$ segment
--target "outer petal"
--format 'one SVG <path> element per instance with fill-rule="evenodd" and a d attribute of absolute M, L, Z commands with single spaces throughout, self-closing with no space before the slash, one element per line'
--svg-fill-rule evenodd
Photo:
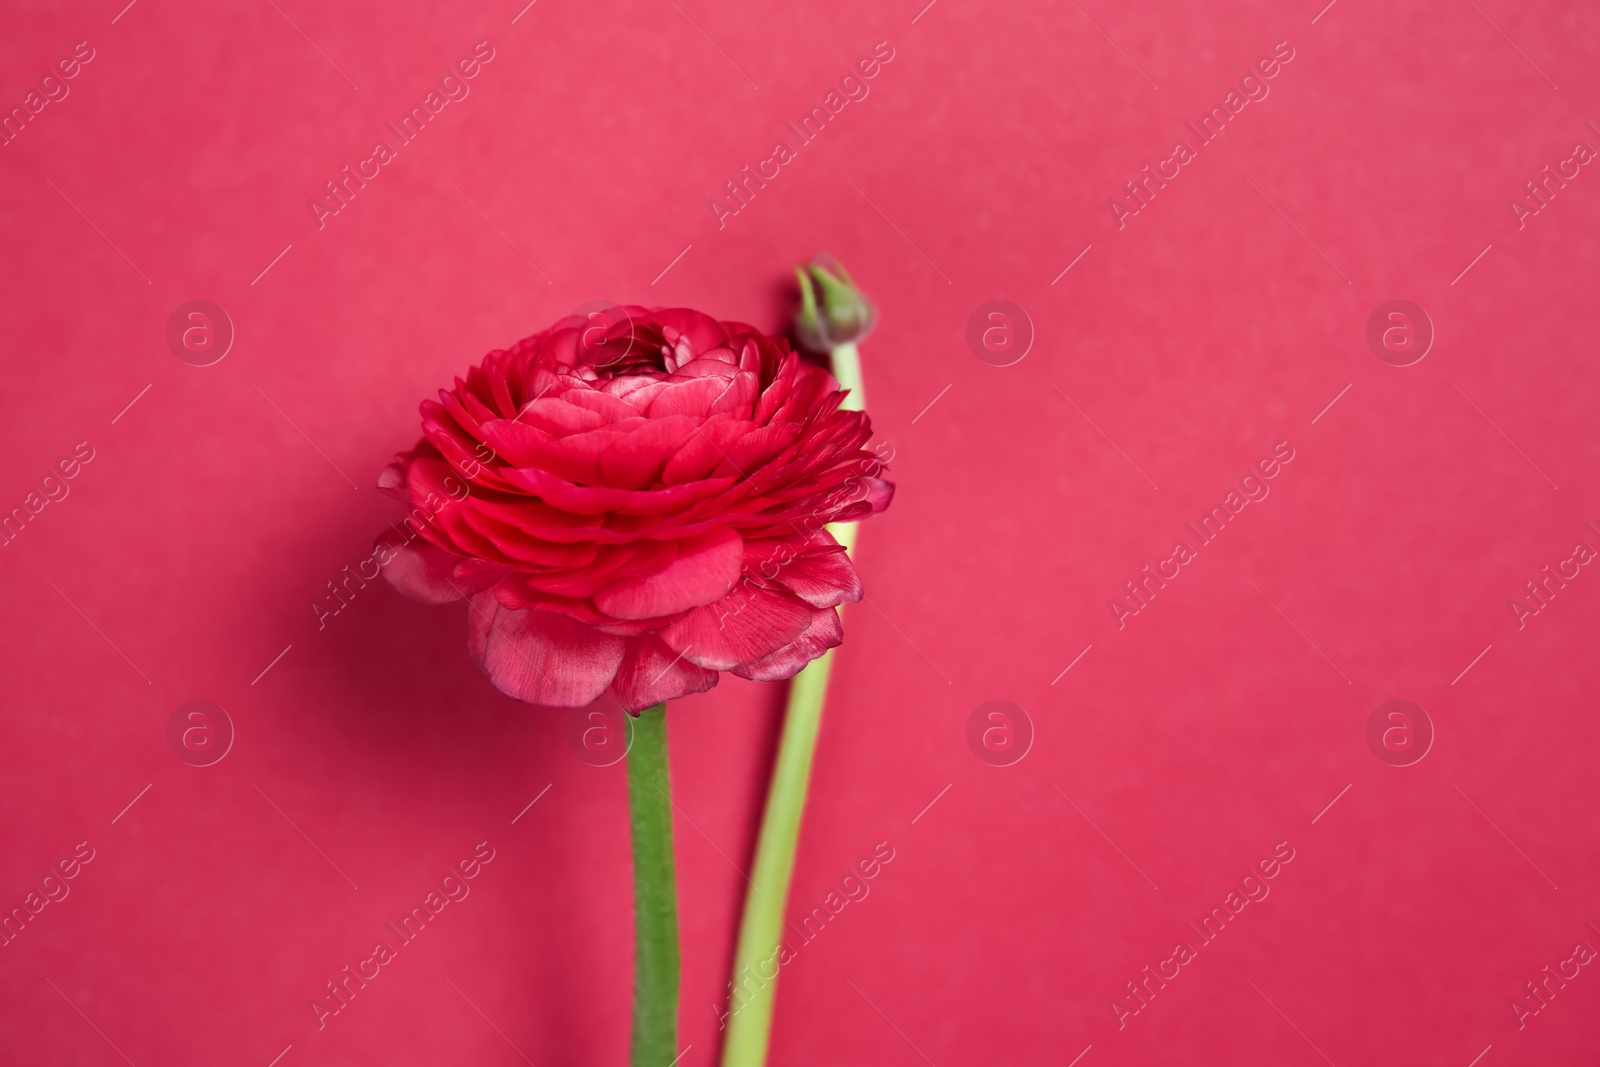
<path fill-rule="evenodd" d="M 815 612 L 809 626 L 797 639 L 781 649 L 746 666 L 732 670 L 735 675 L 757 681 L 773 681 L 791 678 L 810 662 L 828 650 L 842 643 L 843 634 L 838 612 L 830 608 Z"/>
<path fill-rule="evenodd" d="M 490 591 L 472 597 L 468 646 L 475 661 L 501 692 L 530 703 L 568 707 L 585 706 L 600 697 L 611 683 L 625 654 L 626 638 L 604 633 L 564 615 L 532 610 L 506 610 Z"/>
<path fill-rule="evenodd" d="M 727 594 L 739 577 L 743 565 L 744 549 L 741 537 L 731 530 L 719 530 L 684 543 L 677 558 L 665 567 L 643 577 L 632 578 L 609 585 L 595 594 L 594 601 L 599 610 L 618 619 L 633 620 L 668 615 L 709 604 Z"/>
<path fill-rule="evenodd" d="M 411 461 L 411 454 L 403 453 L 381 471 L 378 480 L 378 487 L 383 493 L 410 505 L 411 499 L 407 486 L 407 469 Z"/>
<path fill-rule="evenodd" d="M 461 559 L 423 540 L 407 542 L 394 533 L 388 533 L 378 538 L 375 547 L 379 555 L 386 551 L 393 555 L 381 568 L 385 578 L 403 595 L 423 603 L 440 604 L 461 600 L 467 594 L 453 578 L 454 565 Z"/>
<path fill-rule="evenodd" d="M 625 711 L 637 712 L 665 701 L 708 690 L 716 685 L 720 677 L 718 672 L 699 667 L 676 653 L 654 635 L 647 634 L 631 640 L 612 684 L 612 691 Z"/>
<path fill-rule="evenodd" d="M 815 608 L 830 608 L 846 602 L 855 602 L 861 600 L 862 588 L 858 575 L 843 546 L 831 546 L 802 554 L 776 568 L 775 580 Z"/>
<path fill-rule="evenodd" d="M 725 596 L 712 604 L 697 608 L 660 631 L 660 639 L 691 662 L 711 670 L 729 670 L 752 663 L 783 647 L 798 638 L 811 622 L 812 609 L 785 592 L 759 587 L 747 582 L 736 586 Z"/>
<path fill-rule="evenodd" d="M 895 484 L 886 480 L 877 478 L 869 478 L 865 480 L 868 486 L 867 500 L 871 507 L 870 515 L 875 515 L 887 509 L 893 497 L 895 489 Z"/>
<path fill-rule="evenodd" d="M 511 568 L 487 561 L 475 559 L 463 559 L 457 561 L 454 567 L 453 580 L 455 585 L 463 594 L 470 596 L 496 586 L 512 573 Z"/>

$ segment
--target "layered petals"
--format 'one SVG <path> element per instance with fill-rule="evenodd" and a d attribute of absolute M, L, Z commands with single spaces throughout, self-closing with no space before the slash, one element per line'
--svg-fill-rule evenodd
<path fill-rule="evenodd" d="M 829 374 L 792 353 L 785 342 L 741 323 L 721 322 L 694 310 L 629 307 L 574 316 L 487 357 L 422 407 L 422 440 L 381 472 L 379 487 L 411 507 L 404 523 L 378 541 L 383 573 L 406 596 L 434 605 L 470 597 L 469 649 L 498 689 L 530 703 L 581 707 L 610 689 L 629 711 L 710 688 L 724 669 L 760 680 L 787 678 L 842 639 L 836 606 L 861 599 L 861 582 L 845 552 L 822 528 L 881 512 L 893 494 L 880 459 L 865 447 L 872 433 L 866 414 L 841 407 L 843 392 Z"/>
<path fill-rule="evenodd" d="M 790 678 L 807 664 L 843 641 L 842 625 L 837 610 L 827 609 L 814 612 L 807 627 L 795 640 L 762 658 L 732 671 L 738 676 L 757 681 L 772 681 Z"/>
<path fill-rule="evenodd" d="M 749 547 L 762 554 L 758 572 L 761 577 L 779 584 L 814 608 L 830 608 L 843 603 L 859 601 L 862 595 L 860 580 L 844 548 L 823 532 L 817 542 L 801 545 L 799 551 L 787 541 L 754 543 Z M 754 554 L 747 550 L 747 561 Z"/>
<path fill-rule="evenodd" d="M 691 662 L 712 670 L 732 670 L 763 658 L 795 640 L 811 622 L 811 610 L 802 602 L 785 592 L 742 582 L 716 603 L 692 610 L 660 631 L 661 639 Z"/>
<path fill-rule="evenodd" d="M 635 713 L 665 701 L 705 691 L 715 686 L 720 678 L 719 672 L 700 667 L 675 652 L 656 636 L 647 634 L 629 641 L 627 649 L 613 682 L 613 694 L 625 710 Z"/>
<path fill-rule="evenodd" d="M 467 646 L 474 660 L 501 692 L 528 703 L 574 707 L 590 704 L 607 690 L 621 665 L 627 643 L 625 638 L 603 632 L 561 614 L 530 609 L 520 610 L 504 608 L 490 591 L 472 597 Z"/>
<path fill-rule="evenodd" d="M 742 572 L 744 557 L 743 541 L 737 533 L 723 528 L 682 542 L 676 559 L 657 569 L 610 584 L 595 594 L 594 603 L 599 610 L 616 619 L 635 620 L 674 614 L 707 605 L 723 597 L 733 586 Z"/>

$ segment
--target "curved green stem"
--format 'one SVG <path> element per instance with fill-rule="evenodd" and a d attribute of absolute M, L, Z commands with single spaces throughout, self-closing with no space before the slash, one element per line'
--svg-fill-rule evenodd
<path fill-rule="evenodd" d="M 832 649 L 797 673 L 791 684 L 782 732 L 752 872 L 752 886 L 746 899 L 732 975 L 722 1067 L 763 1067 L 769 1045 L 778 974 L 788 955 L 782 944 L 782 932 L 798 838 L 833 657 Z M 832 350 L 833 371 L 840 384 L 849 390 L 843 406 L 852 410 L 865 409 L 858 350 L 853 343 Z M 838 542 L 852 551 L 858 524 L 837 522 L 826 527 Z"/>
<path fill-rule="evenodd" d="M 634 722 L 633 739 L 627 758 L 635 906 L 635 973 L 630 1064 L 634 1067 L 666 1067 L 677 1059 L 677 1021 L 680 967 L 669 773 L 665 716 L 666 706 L 664 702 L 642 712 Z"/>

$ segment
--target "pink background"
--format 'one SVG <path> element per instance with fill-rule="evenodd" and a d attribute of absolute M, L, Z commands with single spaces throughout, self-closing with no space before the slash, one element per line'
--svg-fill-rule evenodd
<path fill-rule="evenodd" d="M 3 613 L 0 906 L 14 909 L 81 840 L 95 856 L 0 954 L 0 1059 L 15 1064 L 620 1064 L 626 1059 L 632 906 L 623 767 L 590 767 L 567 744 L 570 713 L 521 706 L 495 692 L 467 660 L 463 607 L 427 609 L 373 584 L 319 630 L 311 606 L 398 510 L 373 487 L 380 466 L 417 437 L 417 402 L 478 358 L 594 299 L 683 305 L 781 330 L 792 299 L 788 265 L 823 249 L 838 254 L 880 304 L 882 326 L 864 349 L 871 415 L 895 454 L 896 504 L 864 529 L 859 557 L 870 603 L 849 608 L 794 880 L 790 914 L 808 912 L 880 841 L 895 858 L 782 973 L 772 1063 L 1279 1064 L 1579 1064 L 1600 1041 L 1600 973 L 1586 966 L 1520 1031 L 1510 1000 L 1600 932 L 1596 686 L 1600 575 L 1587 565 L 1521 630 L 1508 601 L 1582 542 L 1600 549 L 1594 300 L 1600 173 L 1586 165 L 1520 230 L 1507 201 L 1595 132 L 1600 13 L 1581 3 L 1230 3 L 1134 12 L 1101 0 L 1073 5 L 617 2 L 346 4 L 97 0 L 90 5 L 12 4 L 0 40 L 0 103 L 11 109 L 81 40 L 95 56 L 0 154 L 6 376 L 0 507 L 18 507 L 79 441 L 95 456 L 0 554 Z M 670 709 L 684 947 L 683 1066 L 717 1062 L 717 1018 L 784 689 L 731 679 Z M 320 1030 L 308 1002 L 483 840 L 496 852 L 471 889 Z M 307 203 L 480 40 L 494 51 L 469 88 L 320 230 Z M 707 203 L 882 40 L 894 51 L 869 88 L 721 229 Z M 1281 440 L 1296 458 L 1122 630 L 1107 604 Z M 1283 40 L 1294 60 L 1121 231 L 1108 202 Z M 1294 861 L 1122 1029 L 1109 1004 L 1282 841 Z M 1038 335 L 1021 363 L 987 366 L 965 344 L 968 315 L 997 297 L 1024 306 Z M 167 348 L 167 316 L 196 297 L 224 307 L 238 338 L 215 366 L 187 366 Z M 1366 346 L 1368 315 L 1395 297 L 1421 304 L 1437 334 L 1422 362 L 1394 368 Z M 192 698 L 225 707 L 238 733 L 225 760 L 197 769 L 167 747 L 168 717 Z M 1437 737 L 1421 763 L 1389 767 L 1367 746 L 1367 718 L 1390 698 L 1425 708 Z M 990 767 L 967 747 L 968 716 L 994 698 L 1024 707 L 1037 736 L 1021 763 Z"/>

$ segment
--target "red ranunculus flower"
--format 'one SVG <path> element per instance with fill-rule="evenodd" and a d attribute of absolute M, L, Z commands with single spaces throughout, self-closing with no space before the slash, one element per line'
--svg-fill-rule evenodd
<path fill-rule="evenodd" d="M 630 712 L 713 687 L 724 670 L 755 680 L 786 679 L 843 639 L 836 605 L 862 597 L 856 570 L 823 524 L 861 518 L 887 507 L 893 486 L 877 477 L 883 467 L 864 446 L 872 433 L 866 414 L 841 408 L 843 394 L 828 372 L 802 361 L 783 340 L 688 309 L 626 308 L 569 318 L 486 359 L 421 409 L 424 439 L 383 472 L 379 486 L 413 506 L 403 528 L 378 540 L 385 575 L 402 593 L 431 604 L 470 598 L 468 643 L 472 656 L 502 692 L 535 704 L 582 707 L 610 690 Z"/>

